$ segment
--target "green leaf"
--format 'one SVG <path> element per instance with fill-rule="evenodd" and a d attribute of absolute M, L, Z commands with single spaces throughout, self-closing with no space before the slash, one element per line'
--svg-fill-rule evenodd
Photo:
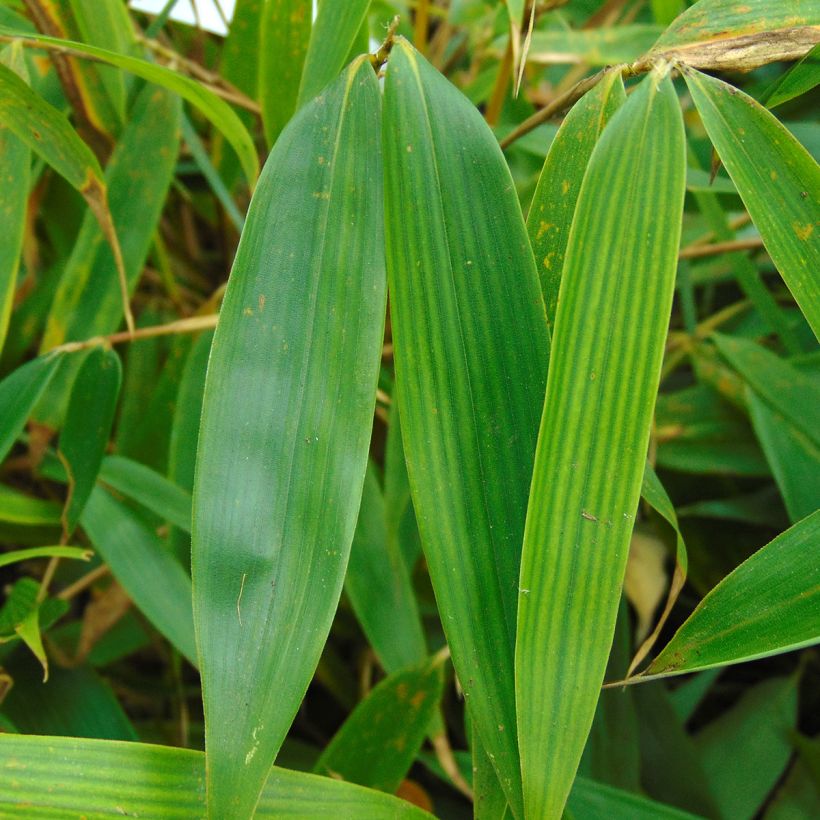
<path fill-rule="evenodd" d="M 158 817 L 183 820 L 205 816 L 205 758 L 201 752 L 162 746 L 114 741 L 8 735 L 0 744 L 0 807 L 6 817 L 105 816 Z M 431 816 L 400 799 L 354 785 L 308 774 L 274 768 L 267 780 L 255 818 L 301 818 L 354 817 L 361 820 L 420 820 Z"/>
<path fill-rule="evenodd" d="M 174 95 L 147 85 L 140 93 L 129 112 L 129 119 L 108 162 L 105 175 L 112 218 L 120 239 L 129 291 L 134 289 L 140 276 L 173 175 L 179 146 L 180 105 Z M 122 320 L 122 304 L 118 284 L 112 275 L 113 263 L 110 251 L 101 244 L 99 230 L 91 219 L 86 218 L 77 237 L 52 303 L 41 345 L 43 352 L 67 341 L 82 340 L 116 331 Z"/>
<path fill-rule="evenodd" d="M 799 3 L 784 3 L 779 0 L 699 0 L 677 17 L 661 36 L 648 55 L 649 59 L 663 58 L 696 67 L 748 70 L 778 60 L 790 60 L 800 58 L 815 44 L 816 34 L 813 29 L 820 21 L 820 5 L 817 0 L 803 0 Z"/>
<path fill-rule="evenodd" d="M 574 783 L 568 803 L 568 809 L 571 816 L 585 820 L 695 820 L 696 816 L 676 808 L 656 802 L 645 797 L 585 778 L 577 777 Z"/>
<path fill-rule="evenodd" d="M 0 352 L 2 352 L 8 329 L 13 305 L 26 222 L 29 187 L 30 152 L 25 143 L 4 127 L 0 132 L 0 178 L 6 181 L 0 188 L 0 208 L 4 221 L 4 239 L 0 246 Z M 5 62 L 16 72 L 25 74 L 26 69 L 20 51 L 11 47 L 0 53 L 0 70 Z M 0 112 L 4 106 L 0 101 Z"/>
<path fill-rule="evenodd" d="M 29 496 L 14 490 L 0 483 L 0 521 L 8 523 L 30 526 L 55 525 L 60 526 L 62 509 L 60 504 Z"/>
<path fill-rule="evenodd" d="M 737 337 L 713 334 L 712 338 L 720 354 L 740 375 L 753 391 L 774 410 L 781 414 L 791 427 L 803 435 L 816 446 L 820 446 L 820 384 L 817 379 L 802 373 L 795 367 L 754 342 Z"/>
<path fill-rule="evenodd" d="M 45 390 L 64 358 L 62 355 L 53 354 L 40 357 L 16 369 L 0 383 L 0 463 L 4 460 L 17 439 L 40 397 Z"/>
<path fill-rule="evenodd" d="M 155 627 L 192 663 L 196 664 L 196 655 L 191 604 L 191 583 L 186 572 L 152 531 L 128 508 L 116 500 L 104 489 L 98 487 L 93 490 L 81 517 L 81 524 L 91 542 L 135 604 Z"/>
<path fill-rule="evenodd" d="M 615 114 L 594 149 L 581 190 L 569 239 L 559 298 L 544 411 L 538 442 L 522 557 L 516 653 L 516 698 L 526 809 L 534 817 L 558 817 L 567 798 L 590 727 L 609 652 L 639 496 L 674 287 L 685 180 L 685 144 L 682 118 L 670 79 L 656 69 Z"/>
<path fill-rule="evenodd" d="M 69 491 L 65 509 L 65 534 L 70 534 L 76 525 L 83 508 L 95 484 L 110 436 L 120 388 L 122 375 L 119 357 L 113 350 L 95 347 L 86 356 L 75 379 L 63 429 L 60 435 L 59 451 L 69 478 Z"/>
<path fill-rule="evenodd" d="M 380 101 L 375 73 L 366 59 L 360 59 L 323 95 L 304 109 L 284 130 L 266 163 L 239 247 L 213 345 L 205 391 L 194 494 L 193 567 L 196 623 L 204 690 L 210 814 L 214 817 L 250 815 L 267 773 L 314 672 L 339 599 L 362 492 L 378 374 L 386 298 L 381 235 L 381 162 L 378 139 Z"/>
<path fill-rule="evenodd" d="M 3 710 L 14 722 L 19 731 L 28 735 L 39 735 L 47 733 L 63 736 L 98 738 L 108 740 L 137 740 L 137 734 L 110 686 L 88 667 L 65 669 L 55 664 L 51 667 L 48 682 L 44 684 L 38 667 L 31 657 L 18 651 L 4 662 L 15 683 L 3 704 Z"/>
<path fill-rule="evenodd" d="M 538 269 L 548 320 L 552 328 L 554 321 L 567 242 L 583 177 L 593 149 L 603 128 L 626 97 L 621 76 L 616 72 L 610 72 L 575 105 L 564 120 L 551 146 L 539 178 L 527 219 L 527 229 Z"/>
<path fill-rule="evenodd" d="M 107 456 L 103 462 L 100 472 L 100 480 L 114 489 L 137 502 L 164 520 L 187 532 L 191 530 L 191 498 L 190 494 L 165 477 L 146 466 L 122 456 Z"/>
<path fill-rule="evenodd" d="M 44 557 L 56 557 L 88 561 L 93 552 L 85 548 L 60 546 L 45 546 L 0 553 L 0 567 L 16 563 Z"/>
<path fill-rule="evenodd" d="M 786 531 L 755 553 L 718 584 L 703 600 L 645 672 L 644 676 L 667 676 L 766 657 L 816 643 L 820 638 L 820 584 L 820 510 Z"/>
<path fill-rule="evenodd" d="M 660 26 L 642 23 L 577 30 L 569 30 L 563 27 L 547 30 L 533 31 L 527 62 L 541 64 L 581 63 L 592 66 L 604 66 L 633 61 L 645 53 L 656 41 L 662 30 Z"/>
<path fill-rule="evenodd" d="M 259 163 L 252 137 L 230 105 L 199 83 L 175 71 L 139 58 L 117 53 L 91 45 L 38 34 L 28 34 L 23 36 L 18 32 L 0 25 L 0 39 L 17 40 L 33 48 L 42 48 L 84 56 L 125 70 L 174 93 L 191 104 L 222 133 L 237 154 L 247 179 L 252 186 L 258 175 Z"/>
<path fill-rule="evenodd" d="M 409 770 L 422 744 L 440 703 L 443 689 L 442 658 L 432 658 L 418 665 L 393 673 L 382 681 L 360 702 L 325 748 L 313 769 L 317 773 L 391 793 L 397 789 Z"/>
<path fill-rule="evenodd" d="M 299 87 L 297 108 L 300 108 L 315 97 L 330 83 L 335 79 L 343 68 L 370 6 L 370 0 L 323 0 L 311 31 Z"/>
<path fill-rule="evenodd" d="M 696 735 L 695 741 L 710 787 L 723 817 L 739 820 L 750 820 L 755 817 L 785 768 L 793 752 L 788 733 L 794 730 L 797 717 L 797 680 L 795 676 L 770 679 L 747 691 L 735 706 L 722 714 Z"/>
<path fill-rule="evenodd" d="M 386 526 L 384 501 L 372 463 L 368 466 L 357 524 L 352 544 L 345 584 L 345 589 L 364 632 L 384 669 L 390 674 L 423 660 L 427 654 L 425 639 L 410 576 L 397 542 L 388 540 Z"/>
<path fill-rule="evenodd" d="M 470 102 L 400 38 L 395 44 L 387 68 L 384 121 L 386 238 L 398 404 L 413 501 L 436 599 L 461 686 L 478 731 L 515 813 L 521 815 L 520 775 L 515 735 L 513 664 L 516 595 L 520 548 L 548 355 L 548 331 L 536 273 L 512 179 L 492 133 Z"/>
<path fill-rule="evenodd" d="M 721 81 L 692 70 L 685 70 L 684 78 L 709 136 L 738 190 L 777 268 L 816 335 L 820 337 L 820 287 L 816 275 L 820 262 L 820 204 L 817 199 L 820 188 L 820 169 L 802 145 L 767 111 L 750 97 Z"/>
<path fill-rule="evenodd" d="M 820 43 L 817 43 L 804 57 L 781 76 L 765 93 L 761 101 L 767 108 L 771 109 L 810 91 L 820 83 Z"/>
<path fill-rule="evenodd" d="M 747 386 L 746 397 L 749 411 L 755 431 L 768 460 L 787 509 L 790 521 L 794 524 L 817 509 L 820 496 L 820 448 L 799 431 L 793 427 L 783 415 L 772 409 L 770 405 Z"/>
<path fill-rule="evenodd" d="M 272 146 L 296 109 L 300 83 L 311 31 L 312 13 L 312 0 L 265 0 L 261 21 L 259 57 L 259 93 L 265 134 L 268 144 Z M 334 30 L 334 37 L 323 45 L 325 49 L 335 47 L 335 37 L 338 32 Z M 328 0 L 324 5 L 333 6 L 332 0 Z M 330 79 L 342 68 L 339 66 Z"/>

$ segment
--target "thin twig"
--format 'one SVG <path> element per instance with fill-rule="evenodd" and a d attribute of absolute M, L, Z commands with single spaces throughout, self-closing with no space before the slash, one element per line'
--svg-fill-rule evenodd
<path fill-rule="evenodd" d="M 59 592 L 56 597 L 62 600 L 68 601 L 75 597 L 96 581 L 111 572 L 107 564 L 102 564 L 83 576 L 75 582 Z"/>
<path fill-rule="evenodd" d="M 370 58 L 371 63 L 377 74 L 387 60 L 394 44 L 395 35 L 400 23 L 400 18 L 397 14 L 391 21 L 387 29 L 386 36 L 384 40 L 376 52 Z"/>
<path fill-rule="evenodd" d="M 680 250 L 679 255 L 679 259 L 686 259 L 699 258 L 722 254 L 748 250 L 757 249 L 763 246 L 763 240 L 759 237 L 753 237 L 748 239 L 727 241 L 710 244 L 692 244 Z"/>

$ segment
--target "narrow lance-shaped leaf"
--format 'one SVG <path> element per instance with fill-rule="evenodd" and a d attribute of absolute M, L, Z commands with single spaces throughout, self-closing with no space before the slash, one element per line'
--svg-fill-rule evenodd
<path fill-rule="evenodd" d="M 107 199 L 107 189 L 99 163 L 90 149 L 79 137 L 63 114 L 39 96 L 13 71 L 0 63 L 0 120 L 60 174 L 84 197 L 113 251 L 115 268 L 120 278 L 120 291 L 125 311 L 131 324 L 130 312 L 127 308 L 127 298 L 123 257 Z"/>
<path fill-rule="evenodd" d="M 259 75 L 258 88 L 267 145 L 273 145 L 284 127 L 295 111 L 302 73 L 311 30 L 312 12 L 312 0 L 265 0 L 261 15 Z M 324 43 L 324 50 L 334 45 L 335 39 Z"/>
<path fill-rule="evenodd" d="M 370 6 L 370 0 L 323 0 L 311 32 L 299 88 L 297 107 L 301 107 L 322 91 L 322 89 L 335 79 L 343 67 Z"/>
<path fill-rule="evenodd" d="M 155 817 L 187 819 L 202 816 L 205 807 L 204 756 L 201 752 L 139 743 L 71 738 L 4 735 L 0 749 L 0 810 L 4 817 L 107 816 Z M 286 818 L 333 817 L 363 820 L 422 820 L 431 816 L 402 799 L 353 785 L 314 775 L 274 768 L 268 778 L 255 816 L 257 820 Z"/>
<path fill-rule="evenodd" d="M 699 0 L 677 17 L 661 36 L 648 55 L 649 59 L 664 58 L 697 67 L 747 70 L 779 60 L 792 60 L 801 57 L 818 41 L 817 25 L 820 20 L 820 4 L 815 0 L 802 0 L 798 3 L 785 3 L 780 0 Z"/>
<path fill-rule="evenodd" d="M 688 87 L 708 134 L 762 237 L 764 245 L 815 334 L 820 338 L 820 284 L 817 274 L 820 264 L 820 168 L 802 145 L 767 111 L 749 96 L 727 84 L 690 69 L 683 72 Z"/>
<path fill-rule="evenodd" d="M 252 138 L 233 109 L 227 103 L 201 84 L 183 75 L 165 67 L 139 58 L 117 53 L 95 46 L 43 35 L 28 34 L 24 36 L 12 29 L 0 25 L 0 40 L 18 41 L 35 48 L 43 48 L 85 56 L 123 69 L 173 92 L 193 105 L 221 132 L 236 152 L 249 183 L 253 185 L 258 174 L 259 163 Z"/>
<path fill-rule="evenodd" d="M 820 639 L 820 511 L 816 511 L 755 553 L 722 581 L 706 596 L 642 676 L 633 680 L 673 675 L 770 656 L 815 643 Z"/>
<path fill-rule="evenodd" d="M 69 489 L 64 512 L 64 529 L 67 535 L 72 532 L 87 500 L 93 490 L 109 439 L 121 383 L 121 366 L 119 357 L 113 350 L 96 347 L 86 356 L 74 382 L 63 429 L 60 434 L 59 450 L 69 478 Z"/>
<path fill-rule="evenodd" d="M 105 175 L 112 218 L 120 236 L 129 292 L 135 287 L 148 252 L 173 174 L 179 145 L 180 101 L 169 92 L 147 85 L 141 92 L 130 109 L 128 122 L 107 165 Z M 112 259 L 109 249 L 101 244 L 99 230 L 93 220 L 85 218 L 50 309 L 40 349 L 47 350 L 66 341 L 80 340 L 117 331 L 122 319 L 122 307 L 118 287 L 112 276 Z"/>
<path fill-rule="evenodd" d="M 820 83 L 820 42 L 813 49 L 787 71 L 764 95 L 761 101 L 767 108 L 771 109 L 780 105 L 808 92 Z"/>
<path fill-rule="evenodd" d="M 374 467 L 371 463 L 368 468 L 344 587 L 369 642 L 385 670 L 390 673 L 419 662 L 427 655 L 425 639 L 409 572 L 396 540 L 388 537 L 384 500 Z"/>
<path fill-rule="evenodd" d="M 482 741 L 516 815 L 521 815 L 520 777 L 515 730 L 513 663 L 517 582 L 523 526 L 548 355 L 548 331 L 534 263 L 512 179 L 494 138 L 476 109 L 401 38 L 393 48 L 387 70 L 383 132 L 386 188 L 385 217 L 397 394 L 413 501 L 436 599 L 461 686 Z"/>
<path fill-rule="evenodd" d="M 185 570 L 151 529 L 131 510 L 101 487 L 96 487 L 91 494 L 80 519 L 82 527 L 96 550 L 110 567 L 113 574 L 121 584 L 135 604 L 154 625 L 193 665 L 196 661 L 196 657 L 191 602 L 191 583 Z"/>
<path fill-rule="evenodd" d="M 38 401 L 65 358 L 57 353 L 40 357 L 16 369 L 0 383 L 0 464 L 3 461 L 15 442 Z"/>
<path fill-rule="evenodd" d="M 580 188 L 590 156 L 601 132 L 613 114 L 626 98 L 621 75 L 612 71 L 575 105 L 564 120 L 550 148 L 534 194 L 527 221 L 527 228 L 538 270 L 548 321 L 553 326 L 567 242 Z"/>
<path fill-rule="evenodd" d="M 314 672 L 339 599 L 360 502 L 375 401 L 386 297 L 381 230 L 381 162 L 378 139 L 380 101 L 377 78 L 366 58 L 359 58 L 328 91 L 308 106 L 283 131 L 268 160 L 253 201 L 232 272 L 212 350 L 205 391 L 194 494 L 193 561 L 195 615 L 204 693 L 209 811 L 213 818 L 250 816 L 266 776 Z"/>
<path fill-rule="evenodd" d="M 443 687 L 442 657 L 434 657 L 422 663 L 392 674 L 379 683 L 357 706 L 323 751 L 314 768 L 316 773 L 356 783 L 392 793 L 397 789 L 409 770 L 422 744 L 440 703 Z"/>
<path fill-rule="evenodd" d="M 2 127 L 0 133 L 0 217 L 2 217 L 4 238 L 0 246 L 0 352 L 2 352 L 9 324 L 14 297 L 26 223 L 29 182 L 30 153 L 27 145 L 6 127 Z M 0 53 L 0 69 L 6 64 L 17 73 L 27 74 L 20 48 L 10 47 Z M 4 118 L 2 125 L 6 126 Z"/>
<path fill-rule="evenodd" d="M 0 567 L 16 563 L 44 557 L 56 557 L 88 561 L 93 552 L 85 548 L 62 546 L 44 546 L 6 552 L 0 554 Z"/>
<path fill-rule="evenodd" d="M 683 124 L 674 89 L 662 66 L 649 75 L 611 120 L 595 148 L 582 186 L 569 240 L 560 291 L 547 389 L 528 510 L 521 571 L 516 654 L 516 692 L 525 804 L 530 817 L 559 818 L 570 789 L 592 720 L 610 648 L 639 495 L 674 286 L 685 181 L 685 150 Z"/>

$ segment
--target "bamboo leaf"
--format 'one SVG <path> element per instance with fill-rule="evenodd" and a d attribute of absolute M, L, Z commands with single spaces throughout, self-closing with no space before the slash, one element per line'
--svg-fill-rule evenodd
<path fill-rule="evenodd" d="M 120 291 L 126 315 L 132 323 L 124 286 L 126 276 L 122 252 L 107 199 L 107 191 L 102 170 L 95 156 L 73 129 L 64 115 L 34 92 L 20 76 L 0 62 L 0 114 L 3 124 L 50 165 L 83 196 L 111 247 L 114 257 L 115 268 L 120 278 Z"/>
<path fill-rule="evenodd" d="M 422 661 L 428 652 L 410 576 L 397 542 L 388 539 L 384 500 L 373 465 L 369 464 L 366 476 L 361 505 L 345 580 L 345 589 L 358 619 L 381 664 L 389 674 Z"/>
<path fill-rule="evenodd" d="M 32 497 L 0 484 L 0 521 L 7 523 L 29 526 L 59 526 L 61 522 L 61 506 L 54 502 Z"/>
<path fill-rule="evenodd" d="M 311 31 L 312 13 L 312 0 L 265 0 L 261 21 L 260 39 L 259 92 L 265 134 L 268 145 L 272 146 L 296 109 L 300 83 Z M 325 49 L 335 43 L 333 39 L 324 45 Z M 333 76 L 342 68 L 340 64 Z M 325 4 L 332 6 L 332 1 Z"/>
<path fill-rule="evenodd" d="M 393 48 L 387 70 L 383 131 L 386 189 L 386 240 L 398 402 L 413 501 L 436 598 L 458 676 L 478 731 L 516 814 L 521 814 L 520 778 L 514 727 L 513 661 L 516 591 L 521 538 L 548 353 L 548 332 L 534 264 L 511 177 L 493 136 L 476 109 L 401 38 Z"/>
<path fill-rule="evenodd" d="M 736 663 L 777 654 L 820 641 L 820 585 L 818 581 L 820 562 L 820 512 L 817 511 L 777 537 L 739 566 L 708 594 L 638 680 L 650 677 L 661 677 Z"/>
<path fill-rule="evenodd" d="M 109 439 L 120 389 L 122 375 L 119 357 L 113 350 L 95 347 L 85 358 L 75 379 L 63 429 L 60 435 L 59 451 L 69 478 L 69 491 L 64 513 L 64 526 L 66 534 L 71 534 L 95 484 Z"/>
<path fill-rule="evenodd" d="M 379 94 L 375 74 L 366 59 L 358 59 L 335 84 L 288 125 L 270 155 L 254 199 L 234 265 L 213 346 L 206 385 L 194 492 L 193 567 L 196 622 L 204 689 L 210 816 L 247 816 L 252 812 L 266 775 L 316 668 L 339 598 L 361 497 L 374 406 L 385 309 L 385 288 L 381 235 L 381 162 L 378 144 Z"/>
<path fill-rule="evenodd" d="M 418 665 L 393 673 L 378 684 L 357 706 L 323 751 L 314 768 L 317 773 L 391 793 L 397 789 L 409 770 L 422 744 L 440 703 L 443 689 L 442 658 L 432 658 Z"/>
<path fill-rule="evenodd" d="M 615 114 L 595 148 L 582 186 L 568 244 L 558 305 L 544 412 L 538 442 L 522 557 L 516 654 L 516 690 L 525 805 L 532 817 L 558 817 L 566 801 L 592 720 L 613 633 L 642 477 L 674 287 L 685 180 L 685 145 L 682 119 L 671 81 L 657 68 Z"/>
<path fill-rule="evenodd" d="M 98 487 L 93 490 L 80 519 L 83 528 L 95 549 L 110 567 L 112 572 L 136 605 L 163 635 L 192 663 L 196 664 L 196 656 L 191 605 L 191 583 L 186 572 L 152 531 L 127 507 L 113 498 L 106 490 Z"/>
<path fill-rule="evenodd" d="M 529 62 L 546 65 L 555 64 L 584 64 L 592 66 L 603 66 L 634 61 L 646 52 L 657 40 L 662 28 L 654 24 L 639 23 L 614 27 L 575 30 L 560 28 L 533 32 L 528 57 Z"/>
<path fill-rule="evenodd" d="M 147 85 L 140 93 L 130 110 L 128 122 L 107 165 L 105 175 L 112 218 L 121 242 L 129 292 L 135 287 L 143 267 L 174 171 L 179 145 L 180 103 L 173 95 Z M 49 312 L 41 347 L 44 351 L 68 341 L 81 340 L 117 331 L 122 318 L 121 294 L 111 276 L 112 258 L 107 248 L 101 245 L 99 231 L 93 220 L 85 218 L 75 242 Z M 52 395 L 50 404 L 57 404 Z"/>
<path fill-rule="evenodd" d="M 671 806 L 665 805 L 631 792 L 619 789 L 585 778 L 580 777 L 575 780 L 568 803 L 568 809 L 572 816 L 586 820 L 695 820 L 696 816 Z"/>
<path fill-rule="evenodd" d="M 16 369 L 0 383 L 0 463 L 5 459 L 18 437 L 38 401 L 64 359 L 62 355 L 52 354 L 40 357 Z"/>
<path fill-rule="evenodd" d="M 651 59 L 661 57 L 691 66 L 729 70 L 749 70 L 770 62 L 799 59 L 820 40 L 820 3 L 816 0 L 805 0 L 799 3 L 784 3 L 779 0 L 746 0 L 740 3 L 735 0 L 699 0 L 677 17 L 661 36 L 647 56 Z"/>
<path fill-rule="evenodd" d="M 30 152 L 26 144 L 6 128 L 1 128 L 0 133 L 0 179 L 7 180 L 0 188 L 0 211 L 4 219 L 4 240 L 0 245 L 0 352 L 2 352 L 8 330 L 14 298 L 25 230 L 29 189 Z M 27 73 L 20 48 L 9 47 L 0 54 L 0 70 L 5 66 L 23 76 Z"/>
<path fill-rule="evenodd" d="M 190 750 L 138 743 L 70 738 L 4 735 L 0 748 L 0 808 L 6 817 L 51 818 L 58 816 L 160 816 L 169 820 L 203 817 L 205 813 L 205 759 L 202 753 Z M 304 773 L 274 768 L 267 780 L 255 818 L 300 818 L 355 817 L 364 820 L 420 820 L 431 815 L 400 799 L 354 785 Z"/>
<path fill-rule="evenodd" d="M 798 697 L 797 676 L 770 678 L 746 692 L 739 702 L 708 725 L 696 735 L 695 741 L 710 787 L 723 817 L 741 820 L 749 820 L 757 816 L 769 793 L 780 778 L 793 753 L 789 736 L 796 728 Z"/>
<path fill-rule="evenodd" d="M 93 552 L 85 548 L 61 546 L 45 546 L 0 553 L 0 567 L 16 563 L 46 557 L 56 557 L 88 561 Z"/>
<path fill-rule="evenodd" d="M 579 192 L 590 156 L 603 128 L 626 97 L 620 73 L 610 72 L 576 104 L 564 120 L 551 146 L 539 178 L 527 220 L 527 229 L 538 268 L 548 321 L 553 326 L 567 242 Z"/>
<path fill-rule="evenodd" d="M 719 352 L 759 396 L 816 446 L 820 446 L 820 384 L 817 379 L 802 373 L 795 367 L 754 342 L 721 334 L 713 334 L 712 338 Z"/>
<path fill-rule="evenodd" d="M 370 0 L 323 0 L 311 31 L 299 87 L 297 108 L 300 108 L 316 96 L 331 82 L 335 79 L 343 68 L 370 6 Z"/>
<path fill-rule="evenodd" d="M 767 108 L 772 109 L 808 92 L 820 83 L 820 42 L 814 48 L 784 74 L 764 95 L 761 101 Z"/>
<path fill-rule="evenodd" d="M 820 169 L 802 145 L 767 111 L 750 97 L 721 81 L 692 70 L 685 70 L 684 77 L 707 132 L 738 190 L 777 268 L 816 335 L 820 337 L 820 287 L 816 275 L 820 262 L 820 204 L 817 199 L 820 188 Z"/>
<path fill-rule="evenodd" d="M 125 70 L 174 93 L 191 104 L 222 133 L 237 154 L 246 177 L 252 186 L 255 182 L 260 168 L 253 140 L 237 115 L 229 105 L 204 86 L 185 76 L 163 66 L 124 54 L 120 54 L 95 46 L 48 36 L 31 34 L 23 36 L 12 29 L 0 26 L 0 40 L 20 41 L 27 46 L 88 57 Z"/>
<path fill-rule="evenodd" d="M 191 532 L 191 498 L 190 494 L 159 473 L 144 465 L 124 457 L 112 455 L 105 458 L 99 476 L 101 481 L 126 496 L 134 500 L 163 519 L 186 532 Z"/>

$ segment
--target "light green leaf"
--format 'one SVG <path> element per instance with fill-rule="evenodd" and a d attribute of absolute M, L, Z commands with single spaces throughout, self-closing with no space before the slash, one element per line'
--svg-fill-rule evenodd
<path fill-rule="evenodd" d="M 733 708 L 723 713 L 696 735 L 695 741 L 710 788 L 723 817 L 735 820 L 750 820 L 755 817 L 771 790 L 778 781 L 792 754 L 789 733 L 794 730 L 797 717 L 797 678 L 771 678 L 747 691 Z"/>
<path fill-rule="evenodd" d="M 797 63 L 784 73 L 774 85 L 767 90 L 760 102 L 770 109 L 780 105 L 808 92 L 820 83 L 820 42 Z"/>
<path fill-rule="evenodd" d="M 265 0 L 261 20 L 259 56 L 259 95 L 266 138 L 269 146 L 272 146 L 296 109 L 300 83 L 311 31 L 312 13 L 312 0 Z M 338 32 L 334 32 L 334 37 L 324 43 L 324 51 L 335 46 L 335 37 Z M 333 6 L 333 0 L 328 0 L 324 5 Z M 328 81 L 342 68 L 341 64 Z"/>
<path fill-rule="evenodd" d="M 7 523 L 29 526 L 60 525 L 62 509 L 60 505 L 54 502 L 32 497 L 0 484 L 0 521 Z"/>
<path fill-rule="evenodd" d="M 95 346 L 86 356 L 76 377 L 69 402 L 64 426 L 60 434 L 59 451 L 69 479 L 69 490 L 64 513 L 65 534 L 71 534 L 94 486 L 110 436 L 122 378 L 122 370 L 119 357 L 113 350 Z"/>
<path fill-rule="evenodd" d="M 61 546 L 45 546 L 0 553 L 0 567 L 16 563 L 44 557 L 56 557 L 88 561 L 93 552 L 85 548 Z"/>
<path fill-rule="evenodd" d="M 422 744 L 440 703 L 443 687 L 442 658 L 432 658 L 418 665 L 393 673 L 382 681 L 360 702 L 324 749 L 314 768 L 316 773 L 355 783 L 391 793 L 397 789 L 409 770 Z"/>
<path fill-rule="evenodd" d="M 801 58 L 817 41 L 816 27 L 820 21 L 820 3 L 816 0 L 800 0 L 799 4 L 774 0 L 699 0 L 677 17 L 661 36 L 648 55 L 650 59 L 661 57 L 696 67 L 747 70 L 778 60 L 791 60 Z"/>
<path fill-rule="evenodd" d="M 495 140 L 476 108 L 401 38 L 392 50 L 387 70 L 383 132 L 386 189 L 385 214 L 397 396 L 413 501 L 436 599 L 461 686 L 478 731 L 515 813 L 521 815 L 520 773 L 516 746 L 513 671 L 516 594 L 521 539 L 548 354 L 548 332 L 536 273 L 512 179 Z"/>
<path fill-rule="evenodd" d="M 383 495 L 372 462 L 366 474 L 361 505 L 345 580 L 345 589 L 364 632 L 384 669 L 390 674 L 423 660 L 427 653 L 424 635 L 410 576 L 397 542 L 388 539 Z"/>
<path fill-rule="evenodd" d="M 380 101 L 375 73 L 366 59 L 357 60 L 329 90 L 300 113 L 282 133 L 267 162 L 240 243 L 213 345 L 206 384 L 194 493 L 193 566 L 196 623 L 204 689 L 210 814 L 216 818 L 249 814 L 317 665 L 340 595 L 361 496 L 375 400 L 386 300 L 381 231 L 381 162 L 378 139 Z"/>
<path fill-rule="evenodd" d="M 674 287 L 685 180 L 685 144 L 682 118 L 670 79 L 656 69 L 615 114 L 594 149 L 581 190 L 569 239 L 560 291 L 544 411 L 538 442 L 522 557 L 516 653 L 516 700 L 526 809 L 534 818 L 559 816 L 567 798 L 590 727 L 609 652 L 639 496 Z"/>
<path fill-rule="evenodd" d="M 738 190 L 777 268 L 816 335 L 820 337 L 820 284 L 815 273 L 820 267 L 820 210 L 820 168 L 800 143 L 767 111 L 750 97 L 726 83 L 693 70 L 685 70 L 684 75 L 688 87 L 709 136 Z"/>
<path fill-rule="evenodd" d="M 0 179 L 7 180 L 0 188 L 0 211 L 3 215 L 4 240 L 0 245 L 0 352 L 2 352 L 8 329 L 15 293 L 22 246 L 26 223 L 29 188 L 30 153 L 27 145 L 5 127 L 0 132 Z M 7 65 L 16 72 L 25 76 L 26 68 L 19 48 L 9 47 L 0 53 L 0 69 Z M 0 102 L 0 112 L 4 108 Z"/>
<path fill-rule="evenodd" d="M 125 457 L 112 455 L 105 458 L 100 471 L 100 480 L 124 495 L 130 497 L 158 516 L 186 532 L 191 532 L 191 498 L 190 494 L 162 475 L 148 467 Z"/>
<path fill-rule="evenodd" d="M 188 820 L 205 816 L 205 758 L 201 752 L 139 743 L 68 738 L 9 735 L 0 744 L 0 809 L 6 817 L 47 818 L 84 816 L 103 817 L 161 817 L 165 820 Z M 268 778 L 255 816 L 258 820 L 280 818 L 356 818 L 360 820 L 421 820 L 431 816 L 401 799 L 353 785 L 304 773 L 274 768 Z"/>
<path fill-rule="evenodd" d="M 323 0 L 311 31 L 299 88 L 297 108 L 302 107 L 321 92 L 325 87 L 335 79 L 343 68 L 370 6 L 370 0 Z"/>
<path fill-rule="evenodd" d="M 626 97 L 620 73 L 610 72 L 576 104 L 565 118 L 551 146 L 539 178 L 527 219 L 527 230 L 537 265 L 548 321 L 553 327 L 567 242 L 580 189 L 590 156 L 603 128 Z"/>
<path fill-rule="evenodd" d="M 39 357 L 16 369 L 0 383 L 0 463 L 4 460 L 11 449 L 38 401 L 64 359 L 61 355 L 53 354 Z"/>
<path fill-rule="evenodd" d="M 702 601 L 644 673 L 634 680 L 673 675 L 766 657 L 817 643 L 820 638 L 820 511 L 817 511 L 780 535 L 755 553 L 718 584 Z"/>
<path fill-rule="evenodd" d="M 537 30 L 533 32 L 527 61 L 538 64 L 573 64 L 578 63 L 593 66 L 603 66 L 634 61 L 648 50 L 656 41 L 662 30 L 660 26 L 643 23 L 576 30 L 557 28 L 550 30 Z"/>
<path fill-rule="evenodd" d="M 600 783 L 579 776 L 574 782 L 568 805 L 570 815 L 581 820 L 695 820 L 696 816 L 671 806 L 662 804 L 637 794 Z"/>
<path fill-rule="evenodd" d="M 127 507 L 115 499 L 104 489 L 98 487 L 93 490 L 80 519 L 81 524 L 93 546 L 109 567 L 135 604 L 163 635 L 192 663 L 196 664 L 196 655 L 191 604 L 191 583 L 186 572 L 152 531 Z"/>
<path fill-rule="evenodd" d="M 237 115 L 227 103 L 201 84 L 172 70 L 136 57 L 117 53 L 92 45 L 36 34 L 21 36 L 19 32 L 0 26 L 0 39 L 17 40 L 33 48 L 43 48 L 85 56 L 125 70 L 174 93 L 194 106 L 221 132 L 237 154 L 249 183 L 253 185 L 258 175 L 259 164 L 253 140 Z"/>

